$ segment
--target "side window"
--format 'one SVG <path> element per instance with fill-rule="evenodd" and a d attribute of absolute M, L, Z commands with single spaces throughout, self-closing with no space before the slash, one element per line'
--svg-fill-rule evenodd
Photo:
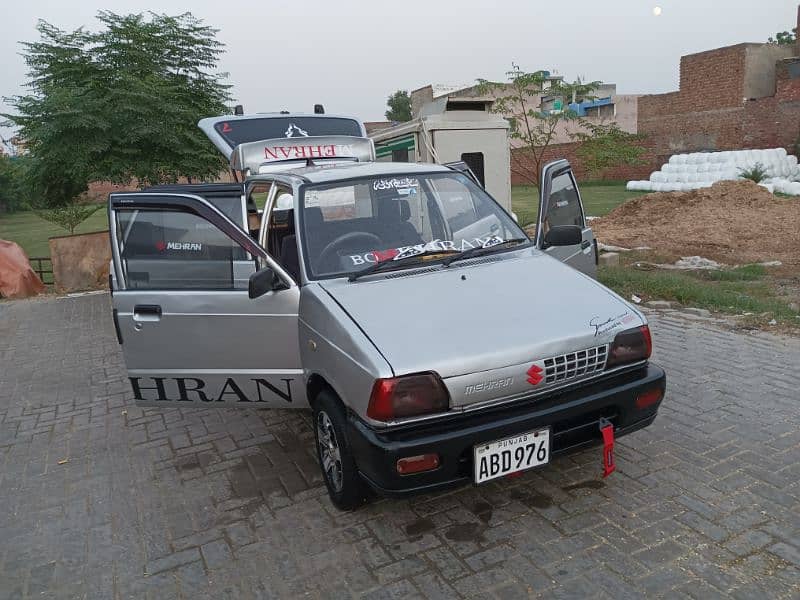
<path fill-rule="evenodd" d="M 475 206 L 471 192 L 463 183 L 452 177 L 431 179 L 431 183 L 440 200 L 444 217 L 447 221 L 452 231 L 457 231 L 476 220 L 477 216 Z"/>
<path fill-rule="evenodd" d="M 254 184 L 249 193 L 248 204 L 248 210 L 256 209 L 259 211 L 263 211 L 271 188 L 272 182 L 261 182 Z"/>
<path fill-rule="evenodd" d="M 261 224 L 261 219 L 265 205 L 269 195 L 272 184 L 272 182 L 261 182 L 256 184 L 250 189 L 246 204 L 248 216 L 248 228 L 251 234 L 257 239 Z"/>
<path fill-rule="evenodd" d="M 246 251 L 206 220 L 191 213 L 161 210 L 116 210 L 116 235 L 127 289 L 158 290 L 247 290 L 249 276 L 255 269 L 255 261 L 248 260 Z"/>
<path fill-rule="evenodd" d="M 265 247 L 274 258 L 280 260 L 283 239 L 290 235 L 294 235 L 295 224 L 293 205 L 293 197 L 291 188 L 275 184 L 275 199 L 271 210 L 269 223 L 267 223 Z"/>
<path fill-rule="evenodd" d="M 471 171 L 475 174 L 481 185 L 485 188 L 485 174 L 484 155 L 480 152 L 474 152 L 470 153 L 461 153 L 461 160 L 468 165 Z"/>
<path fill-rule="evenodd" d="M 547 210 L 544 220 L 545 229 L 555 226 L 574 225 L 584 228 L 584 219 L 577 190 L 569 172 L 558 175 L 552 179 L 551 193 L 549 197 Z"/>

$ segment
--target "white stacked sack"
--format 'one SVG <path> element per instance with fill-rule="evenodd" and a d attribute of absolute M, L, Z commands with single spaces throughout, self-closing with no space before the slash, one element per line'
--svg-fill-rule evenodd
<path fill-rule="evenodd" d="M 767 172 L 766 178 L 761 184 L 769 190 L 791 195 L 800 195 L 800 175 L 797 157 L 790 155 L 782 148 L 775 149 L 731 151 L 704 153 L 677 154 L 670 157 L 669 162 L 663 165 L 660 171 L 653 172 L 648 181 L 629 181 L 626 189 L 633 191 L 685 191 L 707 187 L 718 181 L 741 179 L 742 170 L 749 170 L 759 163 Z"/>

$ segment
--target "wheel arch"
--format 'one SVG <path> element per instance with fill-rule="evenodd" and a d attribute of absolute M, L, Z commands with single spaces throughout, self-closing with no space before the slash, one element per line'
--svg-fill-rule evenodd
<path fill-rule="evenodd" d="M 339 393 L 334 388 L 332 384 L 323 376 L 317 373 L 312 373 L 309 377 L 306 384 L 306 390 L 308 402 L 312 409 L 315 407 L 316 400 L 321 392 L 327 390 L 331 392 L 341 406 L 345 408 L 344 403 Z"/>

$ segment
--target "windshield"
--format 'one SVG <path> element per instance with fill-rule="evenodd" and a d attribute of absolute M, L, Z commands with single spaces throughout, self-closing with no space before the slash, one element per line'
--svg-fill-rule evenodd
<path fill-rule="evenodd" d="M 441 251 L 443 257 L 474 248 L 490 247 L 512 239 L 527 239 L 526 235 L 507 213 L 484 191 L 459 172 L 426 175 L 379 176 L 329 184 L 304 186 L 301 205 L 303 209 L 303 241 L 307 272 L 311 278 L 325 278 L 349 275 L 379 262 L 396 261 L 424 254 L 426 258 L 436 260 L 436 251 Z M 409 266 L 417 261 L 408 260 Z"/>

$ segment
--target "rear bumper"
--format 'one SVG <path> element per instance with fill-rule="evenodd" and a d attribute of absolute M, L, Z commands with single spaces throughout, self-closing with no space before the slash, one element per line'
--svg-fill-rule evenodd
<path fill-rule="evenodd" d="M 361 476 L 379 494 L 397 497 L 435 491 L 471 482 L 473 478 L 473 446 L 500 439 L 548 426 L 552 429 L 552 457 L 601 443 L 602 439 L 599 424 L 604 417 L 613 423 L 616 437 L 621 436 L 650 425 L 656 417 L 660 402 L 642 409 L 635 407 L 636 399 L 640 394 L 655 389 L 665 390 L 665 373 L 659 366 L 649 364 L 639 369 L 596 381 L 578 388 L 561 392 L 548 397 L 520 401 L 504 406 L 457 415 L 444 421 L 422 423 L 385 431 L 375 430 L 351 413 L 348 418 L 349 438 Z M 438 453 L 442 462 L 436 470 L 412 475 L 399 475 L 396 470 L 397 459 L 428 453 Z"/>

